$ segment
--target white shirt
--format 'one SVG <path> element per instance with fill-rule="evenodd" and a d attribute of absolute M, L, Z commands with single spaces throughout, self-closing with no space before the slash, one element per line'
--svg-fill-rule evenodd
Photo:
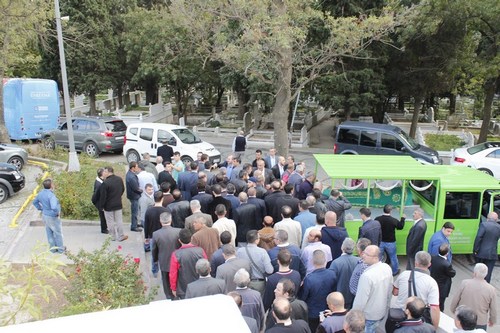
<path fill-rule="evenodd" d="M 275 231 L 280 230 L 284 230 L 287 232 L 288 236 L 288 241 L 292 244 L 297 246 L 300 247 L 302 238 L 302 233 L 301 224 L 297 221 L 293 220 L 290 218 L 284 218 L 279 222 L 274 225 L 274 229 Z"/>

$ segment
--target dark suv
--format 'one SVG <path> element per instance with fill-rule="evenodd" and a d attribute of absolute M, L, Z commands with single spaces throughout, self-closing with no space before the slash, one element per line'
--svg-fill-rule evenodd
<path fill-rule="evenodd" d="M 127 126 L 122 120 L 114 118 L 86 117 L 77 117 L 72 119 L 75 148 L 77 151 L 81 151 L 92 157 L 96 157 L 103 152 L 115 152 L 120 153 L 123 151 L 124 139 Z M 56 145 L 69 147 L 68 132 L 68 122 L 63 122 L 58 129 L 53 130 L 42 133 L 42 141 L 46 149 L 54 149 Z"/>
<path fill-rule="evenodd" d="M 7 200 L 8 197 L 21 190 L 25 185 L 25 178 L 23 174 L 18 170 L 16 166 L 8 163 L 0 163 L 0 204 Z"/>

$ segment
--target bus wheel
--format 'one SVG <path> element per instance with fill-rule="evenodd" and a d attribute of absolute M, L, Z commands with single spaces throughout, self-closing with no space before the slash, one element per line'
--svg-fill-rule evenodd
<path fill-rule="evenodd" d="M 55 140 L 51 137 L 47 137 L 43 139 L 43 144 L 44 148 L 48 150 L 52 150 L 55 149 Z"/>
<path fill-rule="evenodd" d="M 93 142 L 88 142 L 84 144 L 83 150 L 88 156 L 93 157 L 98 157 L 99 153 L 99 151 L 97 145 Z"/>

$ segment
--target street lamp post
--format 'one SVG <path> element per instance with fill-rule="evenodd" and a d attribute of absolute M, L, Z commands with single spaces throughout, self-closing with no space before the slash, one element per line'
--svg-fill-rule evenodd
<path fill-rule="evenodd" d="M 80 171 L 80 166 L 78 158 L 76 153 L 75 146 L 72 123 L 72 116 L 70 106 L 66 67 L 64 48 L 63 41 L 60 9 L 59 4 L 59 0 L 54 0 L 55 4 L 55 14 L 58 40 L 60 60 L 62 82 L 63 88 L 64 102 L 64 106 L 66 113 L 66 115 L 69 145 L 69 156 L 68 171 L 71 172 L 76 171 L 76 172 Z"/>

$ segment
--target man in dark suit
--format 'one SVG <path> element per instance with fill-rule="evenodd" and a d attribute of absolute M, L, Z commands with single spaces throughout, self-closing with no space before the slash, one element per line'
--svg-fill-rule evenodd
<path fill-rule="evenodd" d="M 207 259 L 199 259 L 196 264 L 195 267 L 196 272 L 199 274 L 199 279 L 188 284 L 186 292 L 186 299 L 206 296 L 219 294 L 223 294 L 225 289 L 225 282 L 221 279 L 217 279 L 213 278 L 210 274 L 211 270 L 210 263 Z"/>
<path fill-rule="evenodd" d="M 168 145 L 168 140 L 165 139 L 160 142 L 163 144 L 163 145 L 157 148 L 157 156 L 161 156 L 163 160 L 163 163 L 168 162 L 170 162 L 171 164 L 172 157 L 174 153 L 173 148 Z"/>
<path fill-rule="evenodd" d="M 171 226 L 172 218 L 171 213 L 165 212 L 160 215 L 160 221 L 163 227 L 153 232 L 152 253 L 152 258 L 154 263 L 159 263 L 159 264 L 164 292 L 167 299 L 174 299 L 170 286 L 169 277 L 171 254 L 180 247 L 180 243 L 178 241 L 180 228 L 175 228 Z"/>
<path fill-rule="evenodd" d="M 500 235 L 500 225 L 497 223 L 498 219 L 498 214 L 495 212 L 489 212 L 486 222 L 481 223 L 475 239 L 473 251 L 477 262 L 484 263 L 488 268 L 488 272 L 485 278 L 485 280 L 489 283 L 491 279 L 492 271 L 498 258 L 497 252 L 498 242 Z"/>
<path fill-rule="evenodd" d="M 190 171 L 181 172 L 178 176 L 178 187 L 182 194 L 182 196 L 185 200 L 190 201 L 192 197 L 197 194 L 198 172 L 198 166 L 197 162 L 190 162 Z"/>
<path fill-rule="evenodd" d="M 264 177 L 264 182 L 266 185 L 269 184 L 275 180 L 275 178 L 271 169 L 265 167 L 265 163 L 264 160 L 258 160 L 257 163 L 257 167 L 255 171 L 254 169 L 254 176 L 257 171 L 260 171 L 261 173 Z"/>
<path fill-rule="evenodd" d="M 217 205 L 222 204 L 226 207 L 227 214 L 226 218 L 232 219 L 233 214 L 232 211 L 232 206 L 230 201 L 225 199 L 222 195 L 222 190 L 221 185 L 217 184 L 216 184 L 211 187 L 213 197 L 214 197 L 211 203 L 209 204 L 207 213 L 212 215 L 212 220 L 215 221 L 219 218 L 216 214 L 216 209 Z"/>
<path fill-rule="evenodd" d="M 274 207 L 276 203 L 276 202 L 281 196 L 285 195 L 285 193 L 281 191 L 281 185 L 280 181 L 276 181 L 272 182 L 271 187 L 272 192 L 268 194 L 264 197 L 264 199 L 266 206 L 267 212 L 270 213 L 274 211 Z M 278 220 L 282 219 L 280 215 Z M 274 218 L 273 216 L 274 221 L 278 221 Z"/>
<path fill-rule="evenodd" d="M 281 156 L 279 156 L 278 159 L 278 161 L 271 169 L 275 178 L 278 179 L 282 179 L 282 177 L 286 170 L 285 165 L 285 158 Z"/>
<path fill-rule="evenodd" d="M 264 218 L 267 214 L 267 212 L 266 205 L 264 200 L 256 197 L 256 193 L 257 193 L 256 189 L 252 187 L 247 190 L 248 198 L 248 204 L 254 205 L 256 208 L 256 223 L 262 223 Z"/>
<path fill-rule="evenodd" d="M 210 194 L 205 192 L 207 187 L 205 181 L 201 180 L 199 180 L 197 186 L 198 190 L 198 194 L 192 197 L 192 200 L 197 200 L 200 202 L 201 208 L 201 212 L 206 213 L 204 214 L 209 214 L 209 210 L 208 208 L 210 204 L 213 200 L 213 196 Z"/>
<path fill-rule="evenodd" d="M 257 208 L 253 205 L 248 203 L 248 196 L 245 192 L 241 192 L 238 197 L 240 202 L 240 206 L 235 209 L 233 215 L 233 219 L 235 222 L 237 229 L 237 235 L 236 240 L 237 244 L 242 242 L 246 242 L 246 235 L 248 231 L 253 229 L 258 230 L 263 221 L 257 221 L 256 216 L 256 212 Z"/>
<path fill-rule="evenodd" d="M 279 157 L 281 156 L 276 155 L 276 149 L 274 148 L 270 148 L 269 151 L 268 155 L 264 158 L 264 160 L 266 164 L 266 168 L 273 168 L 279 161 Z"/>
<path fill-rule="evenodd" d="M 450 249 L 449 244 L 444 243 L 439 246 L 439 255 L 432 256 L 431 263 L 430 271 L 431 275 L 436 281 L 438 285 L 439 291 L 439 301 L 440 311 L 444 313 L 444 306 L 445 300 L 449 295 L 451 289 L 452 279 L 456 274 L 456 272 L 453 268 L 451 263 L 448 261 L 447 257 L 449 254 Z"/>
<path fill-rule="evenodd" d="M 250 262 L 246 259 L 236 257 L 236 250 L 234 246 L 230 244 L 222 245 L 223 256 L 226 262 L 217 268 L 216 278 L 224 280 L 226 283 L 226 287 L 224 293 L 227 293 L 236 289 L 236 285 L 234 279 L 235 274 L 239 269 L 243 268 L 247 270 L 247 272 L 251 272 Z"/>
<path fill-rule="evenodd" d="M 184 228 L 186 218 L 191 215 L 191 210 L 190 205 L 188 201 L 183 200 L 181 193 L 177 188 L 172 194 L 174 201 L 169 204 L 166 209 L 172 214 L 172 221 L 173 219 L 172 226 L 179 228 Z"/>
<path fill-rule="evenodd" d="M 101 208 L 100 210 L 98 206 L 100 196 L 100 192 L 99 189 L 105 178 L 106 174 L 106 169 L 101 167 L 102 168 L 98 168 L 97 172 L 97 176 L 94 183 L 94 187 L 93 194 L 91 200 L 92 202 L 98 210 L 99 214 L 101 233 L 106 234 L 110 233 L 109 232 L 107 228 L 107 225 L 105 217 L 104 212 Z"/>
<path fill-rule="evenodd" d="M 413 213 L 414 224 L 411 228 L 408 234 L 406 242 L 406 252 L 408 260 L 406 270 L 410 270 L 415 267 L 415 257 L 416 253 L 423 250 L 423 244 L 427 227 L 425 220 L 423 219 L 424 213 L 423 209 L 417 207 Z"/>
<path fill-rule="evenodd" d="M 234 185 L 235 187 L 235 193 L 236 197 L 239 193 L 243 192 L 247 192 L 246 191 L 248 187 L 248 183 L 247 182 L 249 177 L 246 171 L 242 169 L 238 172 L 238 176 L 230 180 L 230 183 Z"/>
<path fill-rule="evenodd" d="M 299 199 L 294 197 L 294 184 L 286 184 L 284 187 L 284 195 L 282 195 L 276 199 L 273 210 L 271 215 L 275 223 L 282 220 L 282 215 L 281 217 L 282 210 L 281 210 L 283 206 L 288 206 L 292 209 L 292 213 L 291 218 L 295 217 L 299 212 Z"/>

